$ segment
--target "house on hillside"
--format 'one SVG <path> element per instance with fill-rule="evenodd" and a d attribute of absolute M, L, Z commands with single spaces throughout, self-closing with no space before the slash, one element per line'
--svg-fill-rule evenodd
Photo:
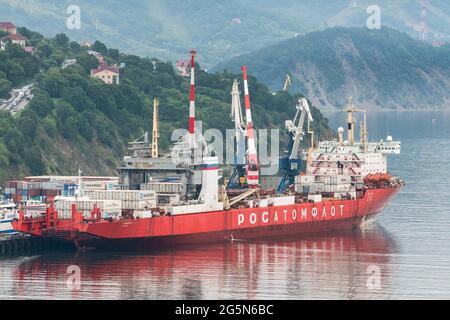
<path fill-rule="evenodd" d="M 112 66 L 108 65 L 104 63 L 99 65 L 100 66 L 96 69 L 91 69 L 91 77 L 97 78 L 101 80 L 105 83 L 108 84 L 112 84 L 114 83 L 118 85 L 119 83 L 119 69 L 116 65 Z"/>
<path fill-rule="evenodd" d="M 177 61 L 176 62 L 175 67 L 178 72 L 180 76 L 185 77 L 189 77 L 190 75 L 190 65 L 188 61 L 185 61 L 179 60 Z"/>
<path fill-rule="evenodd" d="M 0 22 L 0 30 L 6 32 L 10 34 L 15 34 L 17 33 L 17 29 L 16 27 L 13 23 L 9 22 Z"/>
<path fill-rule="evenodd" d="M 10 42 L 18 45 L 25 49 L 26 45 L 26 40 L 28 39 L 19 34 L 10 34 L 6 36 L 5 36 L 0 39 L 0 48 L 3 52 L 5 50 L 6 46 L 7 43 Z"/>

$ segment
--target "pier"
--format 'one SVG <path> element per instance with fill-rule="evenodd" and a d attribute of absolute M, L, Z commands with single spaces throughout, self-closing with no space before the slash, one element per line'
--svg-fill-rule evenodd
<path fill-rule="evenodd" d="M 7 237 L 0 237 L 0 258 L 23 256 L 46 253 L 63 252 L 73 251 L 74 249 L 73 245 L 63 242 L 53 238 L 44 238 L 20 235 L 15 236 Z"/>

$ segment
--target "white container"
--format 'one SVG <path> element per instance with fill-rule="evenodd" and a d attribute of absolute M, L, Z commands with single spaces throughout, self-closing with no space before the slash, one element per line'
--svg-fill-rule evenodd
<path fill-rule="evenodd" d="M 136 211 L 138 210 L 134 211 L 133 216 L 135 218 L 143 219 L 146 218 L 151 218 L 153 216 L 151 211 Z"/>
<path fill-rule="evenodd" d="M 308 200 L 309 200 L 315 203 L 319 203 L 322 202 L 322 195 L 318 194 L 320 195 L 308 195 Z"/>
<path fill-rule="evenodd" d="M 283 206 L 295 204 L 295 196 L 286 196 L 284 197 L 276 197 L 272 198 L 274 206 Z"/>
<path fill-rule="evenodd" d="M 306 185 L 313 184 L 315 181 L 315 176 L 311 175 L 301 175 L 297 177 L 297 183 L 304 185 Z"/>
<path fill-rule="evenodd" d="M 55 202 L 55 208 L 58 212 L 59 217 L 64 218 L 71 218 L 71 209 L 73 204 L 75 204 L 78 211 L 82 212 L 84 218 L 91 218 L 91 212 L 97 207 L 100 211 L 103 218 L 109 218 L 113 217 L 120 216 L 122 212 L 122 206 L 121 201 L 103 200 L 80 200 L 76 201 L 72 200 L 59 200 Z"/>
<path fill-rule="evenodd" d="M 259 199 L 261 200 L 257 200 L 257 203 L 258 207 L 268 207 L 268 199 Z"/>

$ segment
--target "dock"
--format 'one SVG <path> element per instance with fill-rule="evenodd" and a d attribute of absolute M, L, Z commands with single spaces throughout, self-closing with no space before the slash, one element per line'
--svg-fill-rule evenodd
<path fill-rule="evenodd" d="M 59 241 L 53 238 L 44 238 L 20 235 L 15 236 L 0 237 L 0 259 L 10 257 L 26 256 L 46 253 L 63 252 L 69 252 L 74 250 L 73 245 Z"/>

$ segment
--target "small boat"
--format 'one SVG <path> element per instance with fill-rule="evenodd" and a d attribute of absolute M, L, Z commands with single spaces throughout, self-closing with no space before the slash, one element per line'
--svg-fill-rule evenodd
<path fill-rule="evenodd" d="M 0 204 L 0 236 L 9 236 L 14 235 L 20 233 L 13 229 L 14 228 L 12 224 L 12 222 L 18 220 L 19 216 L 18 212 L 17 207 L 14 203 L 8 203 L 6 204 Z"/>

